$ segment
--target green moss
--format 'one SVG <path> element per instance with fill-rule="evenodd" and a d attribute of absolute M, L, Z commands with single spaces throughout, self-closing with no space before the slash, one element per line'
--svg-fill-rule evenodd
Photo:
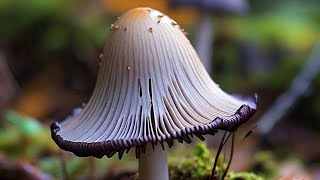
<path fill-rule="evenodd" d="M 229 172 L 228 176 L 228 180 L 263 180 L 265 179 L 251 172 L 243 172 L 237 173 L 233 172 Z"/>
<path fill-rule="evenodd" d="M 185 152 L 187 155 L 183 157 L 175 157 L 170 159 L 169 164 L 169 173 L 170 179 L 175 180 L 208 180 L 211 175 L 215 157 L 213 153 L 209 150 L 204 142 L 198 142 L 194 147 L 192 153 Z M 230 172 L 227 176 L 227 180 L 263 180 L 263 178 L 253 173 L 249 172 L 242 172 L 240 173 Z M 222 175 L 227 165 L 224 161 L 224 159 L 221 154 L 217 164 L 217 171 L 218 175 Z M 218 178 L 221 179 L 221 177 Z"/>
<path fill-rule="evenodd" d="M 179 158 L 179 160 L 173 161 L 169 164 L 169 171 L 170 179 L 176 179 L 174 180 L 183 179 L 190 180 L 195 179 L 199 180 L 203 179 L 207 179 L 211 176 L 212 167 L 214 163 L 214 158 L 204 142 L 200 142 L 195 145 L 195 146 L 193 150 L 193 153 L 186 156 L 182 158 Z M 217 170 L 219 174 L 221 174 L 226 165 L 225 164 L 222 159 L 223 158 L 219 158 Z"/>

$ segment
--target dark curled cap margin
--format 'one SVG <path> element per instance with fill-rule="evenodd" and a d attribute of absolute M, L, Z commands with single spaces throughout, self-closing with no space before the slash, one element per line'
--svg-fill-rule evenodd
<path fill-rule="evenodd" d="M 111 157 L 118 152 L 119 154 L 119 158 L 121 158 L 124 152 L 128 153 L 131 148 L 136 147 L 136 157 L 139 158 L 141 152 L 144 153 L 147 143 L 152 143 L 153 147 L 159 143 L 164 150 L 164 142 L 167 143 L 169 148 L 173 146 L 173 140 L 176 140 L 180 143 L 186 142 L 188 144 L 192 142 L 190 138 L 194 135 L 200 139 L 204 140 L 203 134 L 204 135 L 208 134 L 213 135 L 219 131 L 217 130 L 223 130 L 232 132 L 237 130 L 239 126 L 245 123 L 255 114 L 256 110 L 257 98 L 257 94 L 251 98 L 246 100 L 253 105 L 243 105 L 238 109 L 234 115 L 228 117 L 222 118 L 218 117 L 209 123 L 204 125 L 199 126 L 195 126 L 191 128 L 186 128 L 180 131 L 182 132 L 177 134 L 176 138 L 172 136 L 167 136 L 159 139 L 155 137 L 149 136 L 141 138 L 129 139 L 111 140 L 113 141 L 95 142 L 90 143 L 86 142 L 74 142 L 65 140 L 59 135 L 56 133 L 60 130 L 60 126 L 58 122 L 54 122 L 51 126 L 51 134 L 52 138 L 59 147 L 65 151 L 69 151 L 73 153 L 79 157 L 84 157 L 93 156 L 97 158 L 102 158 L 105 154 L 107 157 Z"/>

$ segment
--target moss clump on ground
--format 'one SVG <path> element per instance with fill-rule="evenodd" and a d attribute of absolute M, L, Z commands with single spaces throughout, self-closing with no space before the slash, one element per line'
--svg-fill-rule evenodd
<path fill-rule="evenodd" d="M 237 173 L 233 172 L 229 172 L 227 177 L 228 179 L 229 180 L 263 180 L 265 179 L 251 172 L 241 172 Z"/>
<path fill-rule="evenodd" d="M 211 175 L 212 170 L 214 162 L 215 156 L 210 152 L 205 143 L 199 142 L 194 146 L 193 153 L 181 158 L 182 157 L 177 158 L 173 161 L 169 161 L 169 175 L 170 179 L 175 180 L 208 180 Z M 233 172 L 229 172 L 227 176 L 227 180 L 262 180 L 264 179 L 252 173 L 247 172 L 237 173 Z M 222 157 L 220 157 L 217 164 L 217 171 L 218 175 L 222 175 L 227 165 L 224 161 Z M 218 178 L 221 179 L 221 177 Z"/>
<path fill-rule="evenodd" d="M 190 155 L 190 154 L 174 162 L 169 164 L 169 171 L 170 179 L 178 180 L 179 179 L 186 179 L 184 180 L 192 179 L 196 179 L 200 180 L 205 179 L 207 180 L 210 175 L 211 175 L 212 167 L 214 163 L 214 157 L 212 156 L 205 143 L 200 142 L 195 145 L 195 146 L 193 150 L 193 154 Z M 222 171 L 222 166 L 223 168 L 224 164 L 221 160 L 218 163 L 218 171 Z"/>

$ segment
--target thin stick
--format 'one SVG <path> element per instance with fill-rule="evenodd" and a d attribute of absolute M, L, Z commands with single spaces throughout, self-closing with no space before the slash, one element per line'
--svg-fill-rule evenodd
<path fill-rule="evenodd" d="M 225 169 L 224 173 L 222 177 L 222 180 L 224 180 L 230 167 L 232 161 L 234 150 L 234 142 L 235 132 L 232 132 L 232 139 L 231 150 L 230 157 L 226 170 Z"/>
<path fill-rule="evenodd" d="M 218 149 L 215 159 L 214 164 L 210 178 L 210 180 L 214 180 L 214 178 L 216 167 L 218 160 L 220 152 L 222 148 L 223 142 L 226 135 L 226 130 L 224 133 Z"/>
<path fill-rule="evenodd" d="M 216 179 L 214 175 L 215 175 L 216 168 L 220 154 L 224 146 L 228 140 L 230 136 L 233 133 L 229 133 L 229 134 L 225 140 L 225 137 L 227 132 L 225 131 L 221 141 L 216 155 L 214 164 L 210 178 L 210 180 L 214 180 Z"/>

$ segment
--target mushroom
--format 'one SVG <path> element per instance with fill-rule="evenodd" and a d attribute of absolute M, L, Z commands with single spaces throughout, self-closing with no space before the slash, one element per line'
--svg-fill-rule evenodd
<path fill-rule="evenodd" d="M 189 41 L 179 27 L 171 18 L 154 9 L 144 7 L 130 10 L 120 17 L 115 23 L 107 39 L 103 54 L 95 89 L 89 101 L 83 109 L 60 123 L 56 122 L 51 125 L 52 138 L 61 149 L 72 152 L 78 156 L 93 156 L 101 159 L 104 155 L 110 157 L 117 153 L 120 159 L 124 153 L 135 147 L 136 151 L 136 156 L 139 160 L 139 173 L 140 179 L 167 180 L 168 176 L 167 157 L 164 142 L 171 148 L 174 141 L 190 143 L 193 135 L 203 139 L 202 135 L 209 134 L 214 135 L 218 130 L 235 131 L 237 127 L 246 122 L 256 111 L 256 98 L 250 99 L 244 99 L 236 98 L 222 91 L 217 84 L 213 82 Z"/>
<path fill-rule="evenodd" d="M 203 60 L 206 68 L 209 73 L 212 73 L 213 64 L 212 61 L 212 46 L 214 38 L 213 37 L 212 20 L 211 16 L 216 16 L 222 14 L 242 14 L 248 10 L 248 5 L 246 0 L 171 0 L 171 5 L 174 7 L 192 7 L 198 9 L 200 12 L 200 17 L 196 35 L 195 40 L 195 46 L 201 60 Z"/>

